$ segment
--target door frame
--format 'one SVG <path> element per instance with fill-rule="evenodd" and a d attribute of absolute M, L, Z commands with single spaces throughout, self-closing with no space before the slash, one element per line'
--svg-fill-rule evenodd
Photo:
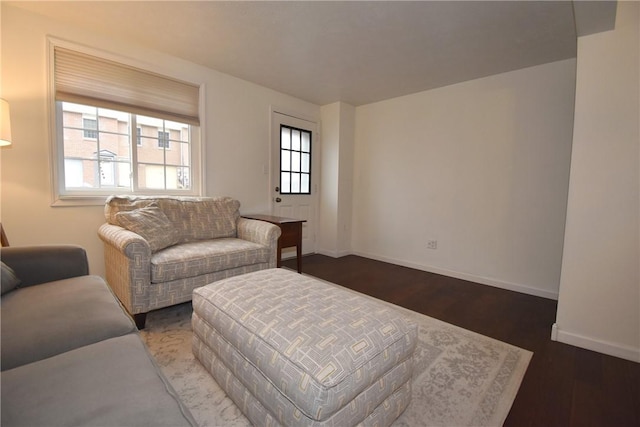
<path fill-rule="evenodd" d="M 275 167 L 274 162 L 274 150 L 280 150 L 279 139 L 274 141 L 274 131 L 273 127 L 275 114 L 287 116 L 297 120 L 301 120 L 309 123 L 309 128 L 312 132 L 312 177 L 311 194 L 313 206 L 313 213 L 315 220 L 309 230 L 313 237 L 314 247 L 313 253 L 317 253 L 318 245 L 317 232 L 319 228 L 320 172 L 321 165 L 320 158 L 321 153 L 320 128 L 320 119 L 287 108 L 271 105 L 269 107 L 269 163 L 269 211 L 273 214 L 276 205 L 274 191 L 276 184 L 279 180 L 274 174 Z"/>

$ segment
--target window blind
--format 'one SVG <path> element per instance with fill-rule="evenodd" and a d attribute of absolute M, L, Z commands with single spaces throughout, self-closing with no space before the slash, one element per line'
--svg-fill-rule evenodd
<path fill-rule="evenodd" d="M 120 63 L 59 47 L 54 47 L 54 73 L 55 95 L 57 101 L 63 101 L 86 104 L 144 115 L 195 125 L 199 125 L 199 90 L 198 86 Z"/>

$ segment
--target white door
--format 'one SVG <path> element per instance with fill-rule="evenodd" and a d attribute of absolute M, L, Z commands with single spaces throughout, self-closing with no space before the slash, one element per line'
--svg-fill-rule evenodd
<path fill-rule="evenodd" d="M 314 253 L 316 237 L 319 159 L 317 123 L 272 111 L 271 151 L 272 155 L 270 180 L 272 195 L 272 214 L 283 217 L 307 220 L 303 223 L 302 254 Z M 295 248 L 283 249 L 283 258 L 295 255 Z"/>

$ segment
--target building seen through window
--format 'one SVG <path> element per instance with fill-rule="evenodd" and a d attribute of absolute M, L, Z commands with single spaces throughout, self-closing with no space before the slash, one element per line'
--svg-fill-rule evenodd
<path fill-rule="evenodd" d="M 191 132 L 190 125 L 126 112 L 66 102 L 58 102 L 62 115 L 62 122 L 64 161 L 64 187 L 66 191 L 107 190 L 111 191 L 132 192 L 150 190 L 189 190 L 191 181 Z"/>

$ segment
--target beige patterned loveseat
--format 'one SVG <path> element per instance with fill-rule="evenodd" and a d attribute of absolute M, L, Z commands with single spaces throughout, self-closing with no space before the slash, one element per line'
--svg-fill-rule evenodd
<path fill-rule="evenodd" d="M 191 300 L 193 289 L 221 279 L 276 266 L 277 241 L 280 234 L 280 228 L 266 222 L 241 218 L 239 212 L 240 202 L 229 197 L 213 198 L 178 197 L 142 197 L 112 196 L 105 203 L 106 223 L 99 227 L 98 234 L 104 244 L 106 276 L 107 281 L 124 306 L 134 318 L 139 329 L 144 328 L 147 312 Z"/>

